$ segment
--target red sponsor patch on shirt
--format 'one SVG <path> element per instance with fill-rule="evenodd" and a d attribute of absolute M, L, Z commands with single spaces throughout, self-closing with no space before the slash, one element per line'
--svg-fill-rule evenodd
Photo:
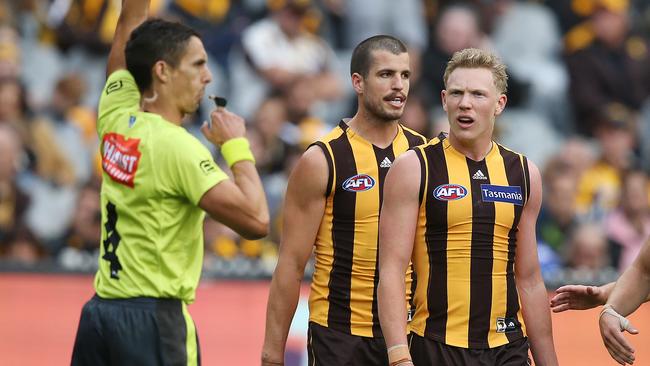
<path fill-rule="evenodd" d="M 128 139 L 119 134 L 113 133 L 108 133 L 104 135 L 102 143 L 102 168 L 110 178 L 116 182 L 134 188 L 134 181 L 138 166 L 141 154 L 138 148 L 141 139 L 134 138 Z"/>

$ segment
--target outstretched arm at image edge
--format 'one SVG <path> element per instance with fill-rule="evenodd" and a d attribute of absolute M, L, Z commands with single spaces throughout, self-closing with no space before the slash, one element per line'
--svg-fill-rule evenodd
<path fill-rule="evenodd" d="M 600 286 L 572 285 L 565 285 L 558 288 L 555 295 L 549 302 L 553 312 L 557 313 L 569 310 L 584 310 L 593 308 L 605 304 L 613 288 L 615 283 L 613 282 Z"/>
<path fill-rule="evenodd" d="M 631 267 L 624 272 L 618 280 L 612 290 L 607 302 L 621 315 L 626 316 L 630 314 L 638 308 L 642 303 L 647 301 L 650 290 L 650 238 L 644 245 Z"/>
<path fill-rule="evenodd" d="M 585 310 L 600 306 L 605 304 L 610 296 L 616 282 L 611 282 L 601 286 L 579 285 L 564 285 L 555 290 L 556 293 L 549 303 L 553 311 L 557 313 L 569 310 Z M 643 298 L 643 302 L 650 302 L 650 293 Z"/>

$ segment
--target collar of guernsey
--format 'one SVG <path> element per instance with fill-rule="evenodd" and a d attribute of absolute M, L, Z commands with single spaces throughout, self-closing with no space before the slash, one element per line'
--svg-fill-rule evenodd
<path fill-rule="evenodd" d="M 180 299 L 189 304 L 194 299 L 203 261 L 203 222 L 205 214 L 198 206 L 201 197 L 210 189 L 228 177 L 215 163 L 208 149 L 183 128 L 165 120 L 160 115 L 139 111 L 140 94 L 132 75 L 125 69 L 110 74 L 102 93 L 98 109 L 97 131 L 101 142 L 102 176 L 101 202 L 102 214 L 99 265 L 94 284 L 98 295 L 105 298 L 155 297 Z"/>

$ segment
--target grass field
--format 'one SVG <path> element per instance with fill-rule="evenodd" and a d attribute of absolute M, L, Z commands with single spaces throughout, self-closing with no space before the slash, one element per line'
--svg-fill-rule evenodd
<path fill-rule="evenodd" d="M 34 366 L 49 365 L 68 365 L 80 311 L 84 302 L 92 296 L 92 276 L 17 274 L 0 274 L 0 365 Z M 263 281 L 248 282 L 238 281 L 204 281 L 199 288 L 196 303 L 189 307 L 198 328 L 201 344 L 203 365 L 259 365 L 259 353 L 263 338 L 266 300 L 269 282 Z M 610 358 L 600 340 L 597 321 L 598 309 L 589 311 L 553 314 L 553 323 L 556 347 L 561 365 L 580 366 L 594 366 L 617 365 Z M 637 365 L 650 365 L 650 309 L 650 305 L 644 305 L 630 319 L 640 330 L 640 334 L 631 338 L 637 350 Z M 302 293 L 307 294 L 307 287 Z"/>

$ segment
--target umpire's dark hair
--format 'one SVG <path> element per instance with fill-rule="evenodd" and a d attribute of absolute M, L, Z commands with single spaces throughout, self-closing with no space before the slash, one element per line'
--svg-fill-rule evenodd
<path fill-rule="evenodd" d="M 396 55 L 407 52 L 407 48 L 403 42 L 395 37 L 388 35 L 376 35 L 365 40 L 358 44 L 353 51 L 351 61 L 350 70 L 350 74 L 358 73 L 365 78 L 368 74 L 372 60 L 372 52 L 376 50 L 384 50 Z"/>
<path fill-rule="evenodd" d="M 152 68 L 155 63 L 161 60 L 166 62 L 175 68 L 180 61 L 182 55 L 189 41 L 192 36 L 200 37 L 199 33 L 187 26 L 177 22 L 171 22 L 154 18 L 146 21 L 133 30 L 126 45 L 125 52 L 125 57 L 127 70 L 132 74 L 141 93 L 148 89 L 152 83 Z"/>

